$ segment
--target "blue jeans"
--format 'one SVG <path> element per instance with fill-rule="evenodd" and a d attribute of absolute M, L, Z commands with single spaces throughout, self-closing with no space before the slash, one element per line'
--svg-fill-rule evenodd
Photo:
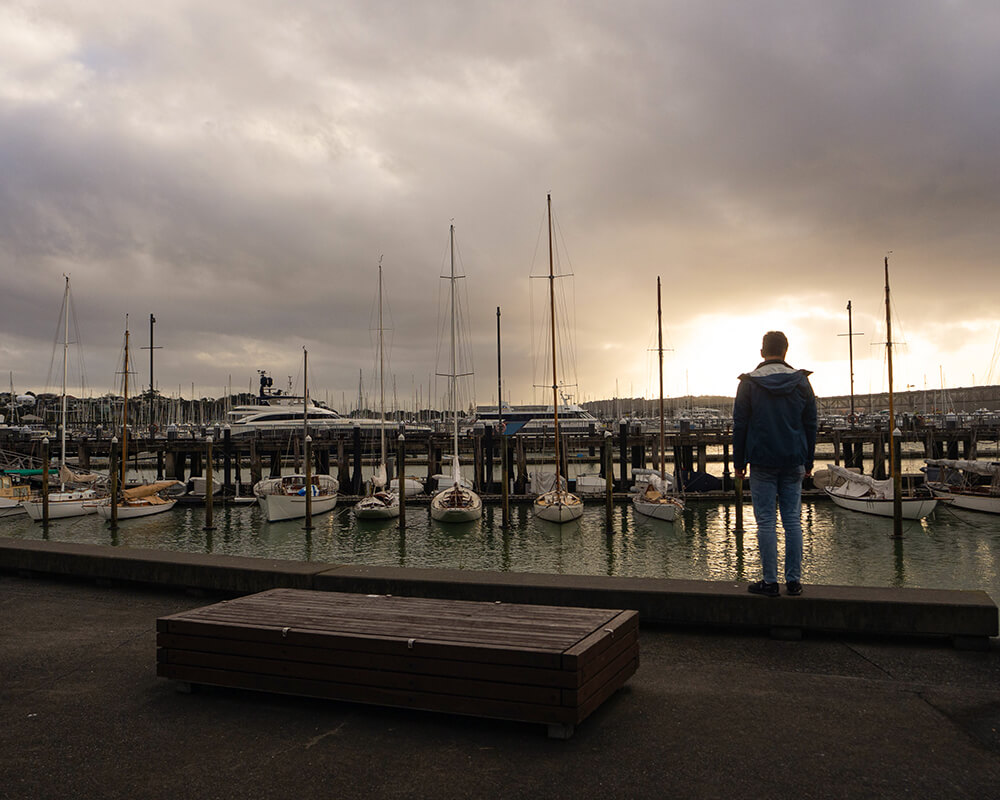
<path fill-rule="evenodd" d="M 777 583 L 777 536 L 776 532 L 777 514 L 779 509 L 785 540 L 785 562 L 784 576 L 786 582 L 801 581 L 802 541 L 801 514 L 801 491 L 805 468 L 801 466 L 783 469 L 770 468 L 751 465 L 750 487 L 757 529 L 757 537 L 764 582 Z"/>

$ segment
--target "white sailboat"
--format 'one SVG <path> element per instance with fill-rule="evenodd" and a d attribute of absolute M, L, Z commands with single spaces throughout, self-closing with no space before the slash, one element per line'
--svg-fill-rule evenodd
<path fill-rule="evenodd" d="M 867 475 L 858 474 L 838 465 L 828 464 L 827 469 L 832 477 L 831 484 L 824 487 L 827 494 L 836 505 L 846 509 L 891 518 L 894 513 L 894 488 L 892 479 L 877 480 Z M 906 496 L 900 499 L 902 519 L 914 520 L 923 518 L 933 511 L 938 501 L 933 497 Z"/>
<path fill-rule="evenodd" d="M 310 475 L 310 463 L 307 460 L 305 474 L 296 474 L 261 480 L 254 487 L 254 493 L 269 522 L 308 517 L 331 511 L 336 505 L 340 481 L 329 475 Z M 302 420 L 304 443 L 308 435 L 309 408 L 307 351 L 304 351 L 304 390 Z"/>
<path fill-rule="evenodd" d="M 824 487 L 827 494 L 836 505 L 851 510 L 894 518 L 897 522 L 894 535 L 901 535 L 901 528 L 898 521 L 902 519 L 920 519 L 931 513 L 939 502 L 935 497 L 903 494 L 899 460 L 897 456 L 893 432 L 896 423 L 894 409 L 891 314 L 888 260 L 887 255 L 884 262 L 885 280 L 885 296 L 887 336 L 886 346 L 888 378 L 889 416 L 890 439 L 889 443 L 891 480 L 877 481 L 869 476 L 858 475 L 836 465 L 828 465 L 831 474 L 842 480 L 837 485 Z"/>
<path fill-rule="evenodd" d="M 560 475 L 560 442 L 558 386 L 554 280 L 555 280 L 552 235 L 551 194 L 547 198 L 549 265 L 549 290 L 551 337 L 553 409 L 553 422 L 555 449 L 555 477 L 554 488 L 541 494 L 533 502 L 533 512 L 538 518 L 557 523 L 562 523 L 581 518 L 583 511 L 583 503 L 580 497 L 569 492 L 563 485 L 563 479 Z"/>
<path fill-rule="evenodd" d="M 66 465 L 67 389 L 67 378 L 69 337 L 68 332 L 70 305 L 70 281 L 68 275 L 64 275 L 65 283 L 63 302 L 62 326 L 64 331 L 62 384 L 60 422 L 60 450 L 59 467 L 60 491 L 47 492 L 48 519 L 67 518 L 86 515 L 96 512 L 100 496 L 94 488 L 67 489 L 66 482 L 81 482 L 92 483 L 98 479 L 96 475 L 75 476 Z M 46 499 L 39 495 L 34 495 L 22 502 L 24 509 L 34 521 L 44 520 Z"/>
<path fill-rule="evenodd" d="M 354 505 L 355 516 L 359 519 L 391 519 L 399 517 L 400 511 L 398 494 L 391 492 L 387 486 L 384 377 L 384 337 L 382 301 L 383 292 L 381 259 L 378 268 L 378 346 L 380 402 L 380 459 L 365 496 Z"/>
<path fill-rule="evenodd" d="M 449 379 L 449 403 L 453 421 L 453 453 L 451 457 L 451 467 L 447 487 L 437 492 L 431 500 L 430 511 L 432 519 L 441 522 L 466 522 L 478 519 L 482 516 L 482 501 L 478 494 L 463 485 L 460 472 L 459 451 L 459 427 L 457 403 L 457 381 L 458 377 L 456 344 L 457 332 L 457 315 L 455 285 L 454 225 L 450 225 L 450 276 L 445 276 L 450 282 L 450 318 L 451 372 L 445 374 Z"/>
<path fill-rule="evenodd" d="M 658 475 L 651 475 L 644 491 L 633 498 L 633 506 L 636 512 L 645 516 L 669 522 L 673 522 L 684 509 L 684 502 L 670 491 L 665 468 L 665 430 L 663 384 L 663 349 L 662 326 L 661 283 L 658 276 L 657 285 L 658 360 L 659 364 L 659 449 L 660 467 Z"/>
<path fill-rule="evenodd" d="M 929 467 L 938 468 L 940 477 L 935 481 L 926 481 L 926 485 L 935 496 L 955 507 L 969 510 L 995 514 L 1000 514 L 1000 462 L 977 460 L 939 459 L 929 459 L 924 461 Z"/>
<path fill-rule="evenodd" d="M 123 393 L 121 455 L 120 495 L 117 499 L 109 497 L 98 501 L 95 512 L 102 518 L 108 520 L 112 518 L 113 512 L 118 520 L 148 516 L 171 510 L 176 503 L 176 499 L 162 497 L 159 492 L 177 485 L 182 485 L 180 481 L 170 480 L 125 488 L 128 447 L 128 379 L 130 367 L 129 356 L 129 331 L 126 323 L 123 364 Z M 112 503 L 116 503 L 116 509 L 112 508 Z"/>

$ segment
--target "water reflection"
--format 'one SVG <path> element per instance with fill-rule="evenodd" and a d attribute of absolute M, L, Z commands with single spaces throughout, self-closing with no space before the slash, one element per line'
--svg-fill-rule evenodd
<path fill-rule="evenodd" d="M 431 520 L 426 506 L 407 506 L 407 525 L 402 531 L 395 520 L 357 521 L 347 506 L 313 518 L 313 531 L 304 531 L 302 519 L 267 524 L 256 506 L 227 506 L 215 509 L 213 530 L 204 531 L 205 509 L 188 507 L 160 515 L 121 522 L 116 532 L 94 515 L 51 522 L 47 531 L 25 516 L 0 519 L 0 536 L 91 543 L 127 547 L 383 566 L 435 567 L 479 570 L 743 581 L 757 579 L 760 569 L 752 510 L 744 514 L 745 531 L 737 531 L 734 506 L 688 498 L 687 508 L 674 524 L 635 515 L 629 505 L 615 504 L 609 521 L 603 504 L 587 506 L 581 519 L 561 526 L 535 519 L 528 505 L 512 505 L 510 525 L 502 527 L 500 508 L 488 505 L 481 520 L 459 525 L 443 525 Z M 1000 599 L 1000 518 L 942 507 L 925 521 L 905 523 L 903 539 L 892 538 L 892 520 L 852 513 L 821 500 L 803 503 L 803 581 L 823 584 L 960 588 L 983 588 Z"/>

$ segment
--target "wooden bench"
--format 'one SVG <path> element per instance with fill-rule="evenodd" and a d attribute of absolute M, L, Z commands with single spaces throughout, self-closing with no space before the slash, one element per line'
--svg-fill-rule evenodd
<path fill-rule="evenodd" d="M 573 728 L 625 683 L 638 667 L 638 614 L 634 611 L 540 606 L 283 589 L 276 589 L 161 618 L 157 622 L 157 675 L 181 682 L 180 689 L 205 684 L 547 724 L 550 737 L 569 738 Z"/>

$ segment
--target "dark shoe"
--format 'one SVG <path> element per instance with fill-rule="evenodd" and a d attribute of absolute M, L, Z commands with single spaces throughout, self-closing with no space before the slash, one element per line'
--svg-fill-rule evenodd
<path fill-rule="evenodd" d="M 769 597 L 778 597 L 780 594 L 778 583 L 769 583 L 762 580 L 757 582 L 753 583 L 748 586 L 748 591 L 753 594 L 761 595 Z"/>
<path fill-rule="evenodd" d="M 802 594 L 803 588 L 801 582 L 797 581 L 791 581 L 786 584 L 786 594 L 790 596 L 798 596 Z"/>

